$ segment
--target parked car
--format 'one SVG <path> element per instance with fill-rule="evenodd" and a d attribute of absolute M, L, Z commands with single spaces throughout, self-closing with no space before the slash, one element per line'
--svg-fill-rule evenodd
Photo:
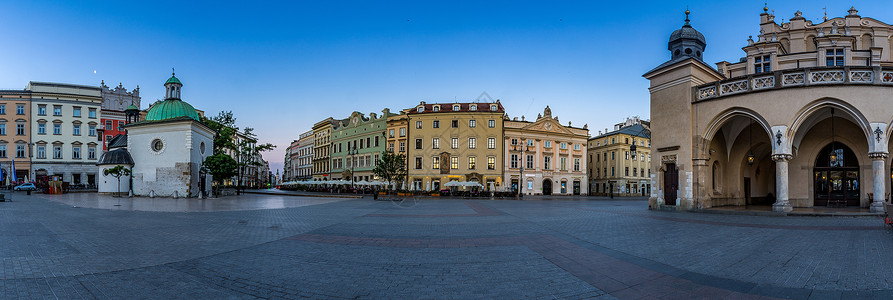
<path fill-rule="evenodd" d="M 30 190 L 32 191 L 37 190 L 37 187 L 32 183 L 25 183 L 14 187 L 14 191 L 26 191 Z"/>

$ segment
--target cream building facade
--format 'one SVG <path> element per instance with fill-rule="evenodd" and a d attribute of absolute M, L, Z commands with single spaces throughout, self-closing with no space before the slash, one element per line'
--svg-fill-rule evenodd
<path fill-rule="evenodd" d="M 588 195 L 586 143 L 589 136 L 587 126 L 580 128 L 572 127 L 570 121 L 566 126 L 559 123 L 557 115 L 553 118 L 551 109 L 547 106 L 534 122 L 516 119 L 504 121 L 504 145 L 505 149 L 504 176 L 510 186 L 517 192 L 518 187 L 524 195 Z"/>
<path fill-rule="evenodd" d="M 861 15 L 852 7 L 845 15 L 815 23 L 805 19 L 798 10 L 787 23 L 778 23 L 767 7 L 759 17 L 759 34 L 742 48 L 746 56 L 736 63 L 719 62 L 715 69 L 700 59 L 707 45 L 704 36 L 692 27 L 687 17 L 683 27 L 671 34 L 669 45 L 672 59 L 643 75 L 650 80 L 653 159 L 651 165 L 653 187 L 650 202 L 652 208 L 698 209 L 727 205 L 772 205 L 774 211 L 787 212 L 798 207 L 863 207 L 879 213 L 890 190 L 890 138 L 893 121 L 893 107 L 886 103 L 893 89 L 893 26 Z"/>
<path fill-rule="evenodd" d="M 316 181 L 331 180 L 330 176 L 331 160 L 331 137 L 333 126 L 336 121 L 330 117 L 322 121 L 316 123 L 313 127 L 314 142 L 313 151 L 313 157 L 312 162 L 313 166 L 312 173 L 312 180 Z"/>
<path fill-rule="evenodd" d="M 63 181 L 75 184 L 96 184 L 96 163 L 102 150 L 95 128 L 99 125 L 102 103 L 101 88 L 94 86 L 40 82 L 31 81 L 25 89 L 31 92 L 30 110 L 33 114 L 31 127 L 25 125 L 23 130 L 30 130 L 32 139 L 34 152 L 31 167 L 34 171 L 34 178 L 39 181 L 50 176 L 58 176 Z M 24 153 L 27 149 L 28 144 L 17 142 L 15 151 Z"/>
<path fill-rule="evenodd" d="M 633 116 L 624 122 L 615 125 L 612 131 L 601 132 L 596 136 L 589 139 L 588 143 L 590 194 L 602 196 L 646 196 L 650 194 L 651 185 L 650 174 L 651 149 L 649 122 Z M 636 146 L 633 152 L 632 145 Z"/>
<path fill-rule="evenodd" d="M 299 135 L 298 146 L 298 153 L 296 166 L 297 170 L 296 176 L 291 180 L 297 180 L 306 181 L 312 179 L 313 153 L 314 143 L 314 135 L 312 130 L 303 133 Z"/>
<path fill-rule="evenodd" d="M 408 113 L 408 123 L 410 128 L 408 134 L 409 182 L 412 188 L 418 190 L 440 190 L 444 183 L 451 181 L 476 181 L 484 185 L 484 189 L 502 186 L 504 181 L 503 174 L 504 149 L 503 136 L 504 109 L 499 101 L 491 103 L 438 103 L 430 104 L 422 102 L 411 109 Z"/>

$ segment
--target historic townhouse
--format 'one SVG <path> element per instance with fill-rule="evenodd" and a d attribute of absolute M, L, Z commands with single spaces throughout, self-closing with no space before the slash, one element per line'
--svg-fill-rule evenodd
<path fill-rule="evenodd" d="M 396 154 L 401 154 L 405 156 L 407 166 L 409 166 L 409 143 L 408 138 L 410 129 L 408 119 L 408 109 L 401 111 L 399 115 L 393 115 L 387 118 L 387 151 L 390 151 Z M 396 184 L 398 188 L 408 188 L 408 182 L 404 181 Z"/>
<path fill-rule="evenodd" d="M 498 100 L 493 103 L 441 103 L 429 104 L 422 102 L 410 110 L 408 121 L 410 130 L 408 134 L 409 148 L 409 181 L 414 189 L 426 189 L 439 190 L 447 181 L 474 181 L 484 184 L 486 189 L 503 186 L 503 160 L 504 152 L 503 135 L 504 109 Z"/>
<path fill-rule="evenodd" d="M 381 155 L 386 149 L 386 133 L 388 117 L 395 116 L 388 109 L 384 109 L 381 116 L 371 112 L 367 118 L 363 113 L 354 112 L 347 119 L 336 121 L 332 131 L 331 165 L 330 178 L 337 180 L 341 179 L 354 182 L 379 180 L 372 172 Z"/>
<path fill-rule="evenodd" d="M 590 138 L 588 142 L 590 193 L 594 195 L 635 196 L 646 196 L 650 194 L 651 172 L 649 168 L 651 159 L 649 122 L 634 117 L 614 126 L 613 131 L 599 132 L 597 136 Z M 636 146 L 632 152 L 632 145 Z"/>
<path fill-rule="evenodd" d="M 514 119 L 504 121 L 504 146 L 506 151 L 504 165 L 504 177 L 515 191 L 520 187 L 522 194 L 533 195 L 588 195 L 586 143 L 589 136 L 587 126 L 580 128 L 572 127 L 570 121 L 566 127 L 560 124 L 557 116 L 553 118 L 551 109 L 547 106 L 534 122 Z"/>
<path fill-rule="evenodd" d="M 705 37 L 692 27 L 687 16 L 683 27 L 669 35 L 670 60 L 643 75 L 650 80 L 654 159 L 651 164 L 652 180 L 651 208 L 696 209 L 726 205 L 771 205 L 774 211 L 786 212 L 798 207 L 863 207 L 879 213 L 890 190 L 890 140 L 893 118 L 893 106 L 889 105 L 889 95 L 893 94 L 893 26 L 871 18 L 860 16 L 854 7 L 846 15 L 814 23 L 796 11 L 788 22 L 778 23 L 774 14 L 765 8 L 752 32 L 760 32 L 745 42 L 743 58 L 720 62 L 714 68 L 701 59 L 707 43 Z"/>
<path fill-rule="evenodd" d="M 33 126 L 28 127 L 24 118 L 16 122 L 16 133 L 26 137 L 25 131 L 30 130 L 34 149 L 32 166 L 36 180 L 43 181 L 52 176 L 73 184 L 95 184 L 97 159 L 100 153 L 96 128 L 99 124 L 102 100 L 102 92 L 100 87 L 68 84 L 37 82 L 31 81 L 25 89 L 31 92 L 30 108 L 32 115 Z M 24 140 L 15 144 L 15 157 L 28 158 L 27 149 L 28 143 Z M 27 115 L 26 105 L 16 106 L 16 113 L 24 111 L 23 115 Z"/>
<path fill-rule="evenodd" d="M 121 83 L 113 89 L 109 87 L 102 81 L 100 86 L 102 101 L 102 106 L 100 112 L 100 120 L 99 127 L 102 131 L 102 139 L 103 151 L 108 151 L 107 145 L 110 140 L 117 135 L 126 133 L 123 127 L 127 123 L 125 110 L 139 110 L 141 97 L 139 95 L 139 86 L 129 92 Z"/>
<path fill-rule="evenodd" d="M 314 139 L 313 130 L 300 134 L 298 142 L 298 154 L 296 167 L 297 171 L 295 178 L 292 180 L 299 180 L 304 181 L 312 179 L 312 175 Z"/>
<path fill-rule="evenodd" d="M 2 179 L 0 185 L 5 185 L 9 182 L 32 180 L 34 175 L 30 173 L 31 167 L 31 134 L 30 129 L 32 125 L 30 104 L 32 92 L 24 90 L 0 90 L 0 172 L 2 172 Z M 12 170 L 14 164 L 16 170 Z"/>
<path fill-rule="evenodd" d="M 288 181 L 293 180 L 294 177 L 296 177 L 298 161 L 299 144 L 299 140 L 293 140 L 287 148 L 285 153 L 283 170 L 282 178 Z"/>
<path fill-rule="evenodd" d="M 331 164 L 331 134 L 334 123 L 337 121 L 330 117 L 322 121 L 318 122 L 313 126 L 314 144 L 313 148 L 312 171 L 312 181 L 332 180 L 329 176 Z"/>

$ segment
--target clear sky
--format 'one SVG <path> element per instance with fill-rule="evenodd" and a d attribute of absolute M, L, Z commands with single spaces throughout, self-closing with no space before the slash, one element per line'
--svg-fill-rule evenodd
<path fill-rule="evenodd" d="M 420 101 L 435 102 L 473 101 L 484 91 L 504 104 L 510 117 L 523 115 L 533 119 L 547 104 L 563 123 L 588 124 L 591 135 L 631 116 L 649 117 L 648 82 L 640 75 L 670 58 L 666 43 L 670 33 L 682 26 L 686 7 L 690 7 L 692 25 L 707 37 L 706 62 L 737 61 L 749 35 L 757 36 L 763 1 L 407 1 L 403 2 L 367 1 L 4 1 L 0 6 L 0 89 L 21 89 L 31 80 L 96 85 L 103 79 L 109 85 L 140 86 L 144 107 L 163 96 L 163 85 L 173 66 L 184 85 L 183 99 L 212 116 L 222 110 L 233 110 L 241 127 L 254 127 L 261 141 L 276 144 L 277 149 L 264 155 L 274 169 L 281 169 L 285 148 L 312 124 L 327 117 L 345 118 L 353 111 L 368 113 L 388 108 L 393 111 L 414 106 Z M 862 15 L 893 23 L 893 1 L 770 1 L 769 8 L 775 11 L 777 23 L 790 18 L 800 9 L 808 20 L 819 21 L 826 6 L 830 17 L 844 16 L 852 4 Z"/>

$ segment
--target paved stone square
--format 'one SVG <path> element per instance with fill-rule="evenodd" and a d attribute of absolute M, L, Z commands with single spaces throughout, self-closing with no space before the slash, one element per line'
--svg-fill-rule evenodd
<path fill-rule="evenodd" d="M 844 299 L 893 297 L 893 235 L 882 227 L 881 219 L 874 217 L 782 217 L 648 211 L 645 199 L 608 199 L 592 197 L 526 197 L 521 201 L 422 198 L 402 203 L 357 199 L 254 194 L 205 200 L 157 198 L 120 199 L 92 194 L 38 195 L 16 194 L 11 202 L 0 203 L 0 298 L 99 298 L 106 299 L 156 298 L 217 299 L 240 298 L 353 298 L 381 299 L 422 298 L 521 298 L 602 299 L 749 298 Z"/>

